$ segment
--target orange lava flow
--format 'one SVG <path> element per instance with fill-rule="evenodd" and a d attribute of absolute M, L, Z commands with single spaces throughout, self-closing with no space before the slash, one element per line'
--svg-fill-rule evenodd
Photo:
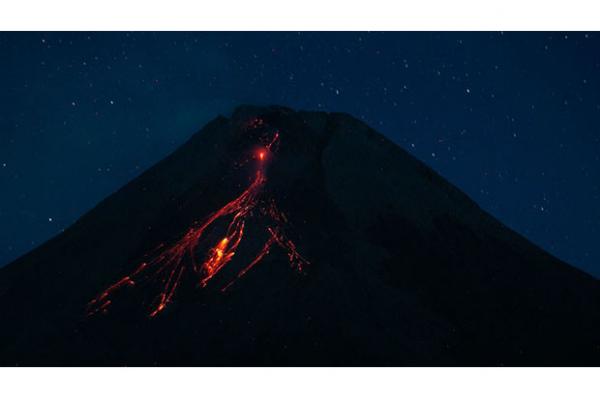
<path fill-rule="evenodd" d="M 234 283 L 268 255 L 275 244 L 286 252 L 290 266 L 301 272 L 309 262 L 299 254 L 293 241 L 287 238 L 283 231 L 288 218 L 276 207 L 274 199 L 265 200 L 263 195 L 266 182 L 266 159 L 272 155 L 279 140 L 279 132 L 275 131 L 271 139 L 256 152 L 255 157 L 258 161 L 258 169 L 249 186 L 237 197 L 212 214 L 199 226 L 190 228 L 182 238 L 166 248 L 162 244 L 157 248 L 158 254 L 146 261 L 139 264 L 134 271 L 107 288 L 88 303 L 88 315 L 99 313 L 106 313 L 113 302 L 113 295 L 124 288 L 134 286 L 139 281 L 155 280 L 159 282 L 161 287 L 148 315 L 152 318 L 163 311 L 172 300 L 185 274 L 190 272 L 195 274 L 200 287 L 205 288 L 214 276 L 218 274 L 234 257 L 237 249 L 244 238 L 245 227 L 257 213 L 267 220 L 266 231 L 269 237 L 259 253 L 244 267 L 239 271 L 234 279 L 220 290 L 224 292 Z M 206 253 L 203 262 L 197 262 L 197 250 L 199 245 L 205 241 L 204 234 L 220 218 L 231 218 L 221 237 Z M 261 128 L 266 124 L 258 119 L 249 123 L 250 128 Z M 267 203 L 266 208 L 257 205 Z"/>

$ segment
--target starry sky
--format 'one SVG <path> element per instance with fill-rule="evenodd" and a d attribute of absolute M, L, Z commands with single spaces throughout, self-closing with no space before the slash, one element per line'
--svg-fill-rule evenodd
<path fill-rule="evenodd" d="M 419 158 L 473 198 L 484 209 L 555 256 L 600 278 L 600 33 L 403 32 L 354 32 L 332 33 L 306 32 L 138 32 L 132 33 L 34 32 L 30 33 L 0 33 L 0 189 L 0 267 L 61 232 L 94 205 L 178 147 L 218 113 L 227 115 L 239 103 L 276 104 L 303 109 L 347 112 L 363 120 Z"/>

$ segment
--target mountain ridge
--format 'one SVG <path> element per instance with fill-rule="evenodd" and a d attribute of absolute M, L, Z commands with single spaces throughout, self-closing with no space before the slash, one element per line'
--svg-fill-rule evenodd
<path fill-rule="evenodd" d="M 467 196 L 417 159 L 349 114 L 296 111 L 283 107 L 241 106 L 229 118 L 218 116 L 178 149 L 100 203 L 60 235 L 0 271 L 0 298 L 14 305 L 0 314 L 17 324 L 1 332 L 0 361 L 28 364 L 313 364 L 417 364 L 489 364 L 598 364 L 598 281 L 550 255 L 492 217 Z M 139 302 L 149 302 L 141 293 L 135 302 L 122 295 L 123 306 L 112 315 L 84 318 L 84 304 L 120 277 L 159 242 L 181 236 L 192 220 L 201 220 L 237 195 L 245 183 L 245 166 L 232 167 L 255 141 L 244 127 L 253 118 L 262 118 L 281 131 L 281 145 L 268 172 L 269 192 L 289 217 L 299 249 L 311 263 L 303 275 L 284 268 L 283 253 L 270 253 L 225 296 L 188 286 L 173 300 L 164 316 L 149 321 L 137 313 Z M 279 307 L 266 300 L 266 292 L 298 312 L 283 316 Z M 127 350 L 135 331 L 149 330 L 152 337 Z M 229 350 L 212 329 L 222 327 L 238 352 Z M 561 338 L 574 342 L 549 354 L 542 349 Z M 173 347 L 154 347 L 161 334 L 180 342 Z M 176 339 L 168 323 L 193 330 Z M 195 341 L 210 341 L 213 346 L 186 353 Z M 244 255 L 261 246 L 260 240 L 250 237 Z M 245 303 L 256 298 L 270 319 Z M 241 323 L 250 313 L 254 331 L 246 333 Z M 200 309 L 207 321 L 196 320 L 191 309 Z M 222 325 L 229 308 L 236 316 Z M 330 303 L 319 307 L 314 298 Z M 122 337 L 115 331 L 124 324 Z M 344 330 L 359 330 L 359 335 Z"/>

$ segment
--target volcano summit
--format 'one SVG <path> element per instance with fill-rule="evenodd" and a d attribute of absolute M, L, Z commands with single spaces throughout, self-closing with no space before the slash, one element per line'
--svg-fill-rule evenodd
<path fill-rule="evenodd" d="M 600 281 L 554 258 L 497 221 L 440 176 L 374 130 L 344 113 L 297 112 L 287 108 L 242 106 L 229 118 L 217 117 L 179 149 L 96 206 L 62 234 L 0 270 L 0 320 L 0 363 L 6 365 L 565 365 L 600 365 Z"/>

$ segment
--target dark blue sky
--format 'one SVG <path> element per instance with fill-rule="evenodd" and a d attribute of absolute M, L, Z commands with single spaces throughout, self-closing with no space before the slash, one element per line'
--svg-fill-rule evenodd
<path fill-rule="evenodd" d="M 472 197 L 483 208 L 554 255 L 598 277 L 600 271 L 600 33 L 137 33 L 55 33 L 0 33 L 0 189 L 0 266 L 7 263 L 64 229 L 101 200 L 180 145 L 218 113 L 228 114 L 238 103 L 279 104 L 296 108 L 347 112 L 359 117 L 418 157 Z"/>

